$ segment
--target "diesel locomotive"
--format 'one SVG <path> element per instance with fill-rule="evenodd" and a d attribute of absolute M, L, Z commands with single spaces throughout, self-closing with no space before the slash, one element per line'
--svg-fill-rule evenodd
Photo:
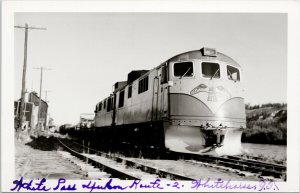
<path fill-rule="evenodd" d="M 144 70 L 130 71 L 127 80 L 115 83 L 113 92 L 106 98 L 97 103 L 95 110 L 94 125 L 89 128 L 77 129 L 77 136 L 87 139 L 93 143 L 111 146 L 119 146 L 130 145 L 136 147 L 163 149 L 168 151 L 185 152 L 200 154 L 235 155 L 242 153 L 241 138 L 242 132 L 246 127 L 246 120 L 244 100 L 243 79 L 241 66 L 231 58 L 211 48 L 204 48 L 179 54 L 167 60 L 151 70 Z"/>

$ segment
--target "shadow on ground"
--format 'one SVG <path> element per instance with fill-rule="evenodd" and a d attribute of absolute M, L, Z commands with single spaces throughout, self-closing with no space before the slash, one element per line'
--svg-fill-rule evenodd
<path fill-rule="evenodd" d="M 57 139 L 55 137 L 51 136 L 47 138 L 48 137 L 41 136 L 36 138 L 36 137 L 31 136 L 32 141 L 25 144 L 35 149 L 41 150 L 44 151 L 50 151 L 57 150 L 59 147 L 59 143 Z"/>

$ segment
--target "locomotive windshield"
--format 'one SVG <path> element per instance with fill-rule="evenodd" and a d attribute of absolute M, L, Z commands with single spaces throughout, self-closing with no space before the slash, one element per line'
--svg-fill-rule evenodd
<path fill-rule="evenodd" d="M 182 78 L 183 77 L 192 77 L 193 75 L 193 63 L 191 62 L 183 62 L 179 63 L 175 63 L 174 66 L 174 76 Z"/>
<path fill-rule="evenodd" d="M 218 63 L 204 62 L 202 64 L 202 76 L 208 78 L 220 78 L 220 68 Z"/>
<path fill-rule="evenodd" d="M 238 81 L 240 81 L 240 74 L 238 69 L 234 67 L 230 66 L 227 66 L 227 76 L 229 80 Z"/>

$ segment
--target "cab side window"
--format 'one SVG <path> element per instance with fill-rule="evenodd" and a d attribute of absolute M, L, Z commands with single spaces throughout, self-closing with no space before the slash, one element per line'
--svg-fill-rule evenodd
<path fill-rule="evenodd" d="M 238 81 L 240 81 L 240 73 L 238 69 L 234 67 L 230 66 L 227 66 L 227 76 L 229 80 Z"/>
<path fill-rule="evenodd" d="M 180 63 L 174 63 L 174 76 L 177 77 L 181 77 L 179 78 L 186 77 L 192 77 L 193 75 L 193 63 L 191 62 L 182 62 Z"/>

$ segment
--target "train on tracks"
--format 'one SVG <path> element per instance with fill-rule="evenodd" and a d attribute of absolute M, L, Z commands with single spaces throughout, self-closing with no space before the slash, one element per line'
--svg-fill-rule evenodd
<path fill-rule="evenodd" d="M 111 146 L 123 146 L 139 147 L 200 154 L 237 155 L 242 153 L 241 138 L 242 133 L 246 126 L 246 119 L 244 99 L 243 79 L 241 66 L 229 56 L 216 51 L 216 49 L 203 47 L 204 48 L 179 54 L 165 61 L 151 70 L 138 70 L 130 72 L 126 81 L 116 82 L 112 93 L 96 104 L 94 122 L 91 127 L 69 128 L 69 135 L 88 140 L 93 144 Z"/>

